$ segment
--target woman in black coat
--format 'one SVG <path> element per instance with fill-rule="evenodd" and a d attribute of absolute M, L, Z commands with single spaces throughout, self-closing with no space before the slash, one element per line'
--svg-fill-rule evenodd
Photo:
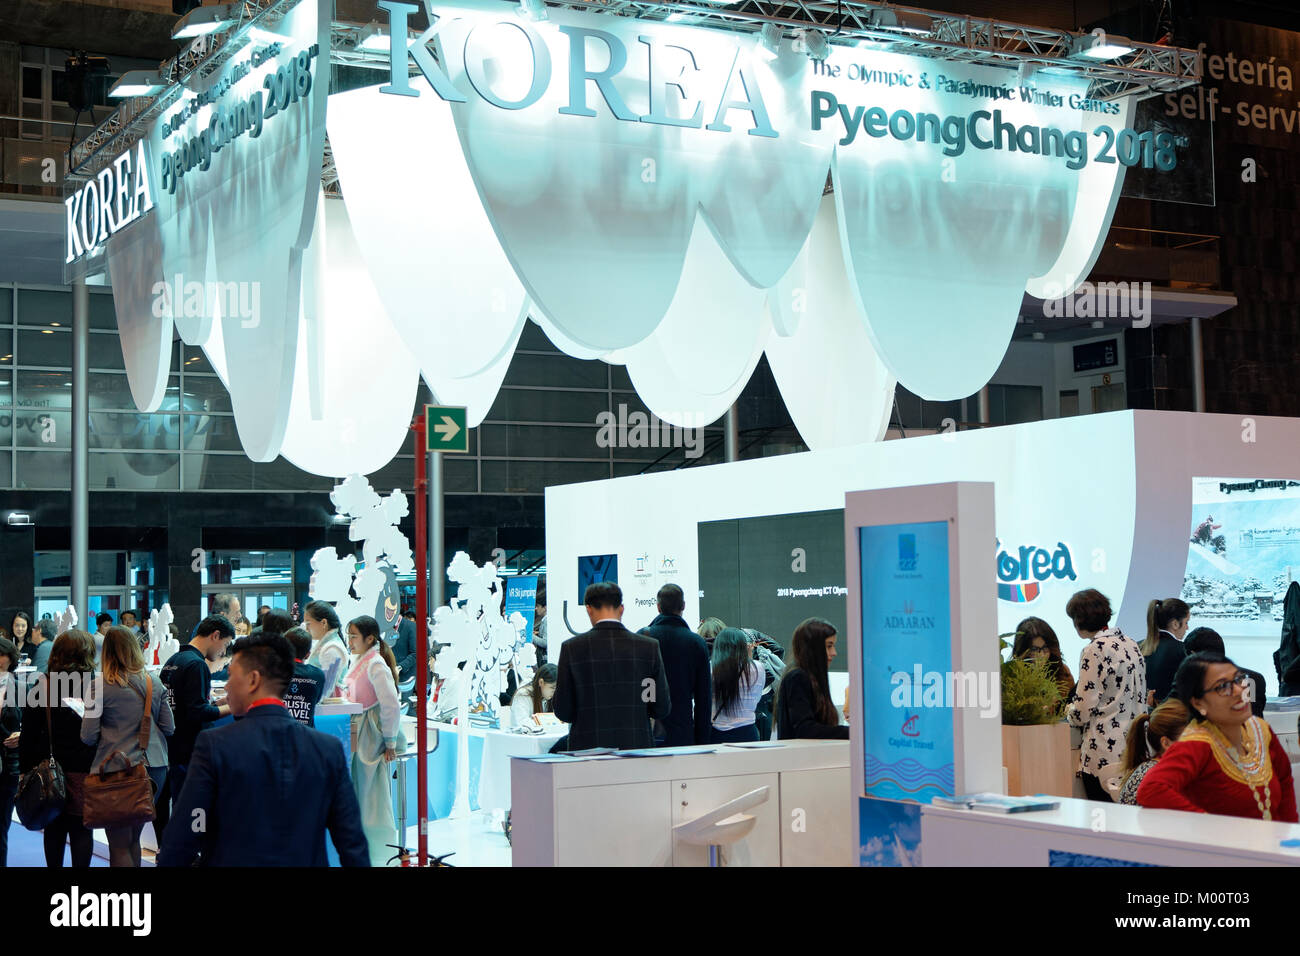
<path fill-rule="evenodd" d="M 836 655 L 835 646 L 836 631 L 830 623 L 818 618 L 809 618 L 795 629 L 792 644 L 794 667 L 786 670 L 778 687 L 775 714 L 778 738 L 782 740 L 806 738 L 833 739 L 849 739 L 850 727 L 840 724 L 839 712 L 829 693 L 828 664 Z"/>
<path fill-rule="evenodd" d="M 92 853 L 92 831 L 84 826 L 82 818 L 84 783 L 97 749 L 81 742 L 82 717 L 62 702 L 64 697 L 85 699 L 94 676 L 95 643 L 87 632 L 74 629 L 59 636 L 54 642 L 49 661 L 48 674 L 40 677 L 29 705 L 24 708 L 20 756 L 21 770 L 25 773 L 53 755 L 64 773 L 67 798 L 63 812 L 43 832 L 46 866 L 52 868 L 62 868 L 65 843 L 71 844 L 71 863 L 73 867 L 89 867 Z M 47 714 L 47 697 L 51 684 L 58 700 L 50 700 Z"/>
<path fill-rule="evenodd" d="M 5 638 L 0 638 L 0 867 L 7 867 L 7 840 L 19 779 L 19 760 L 16 740 L 11 739 L 21 731 L 21 713 L 13 703 L 17 699 L 15 674 L 19 659 L 19 650 L 13 642 Z"/>

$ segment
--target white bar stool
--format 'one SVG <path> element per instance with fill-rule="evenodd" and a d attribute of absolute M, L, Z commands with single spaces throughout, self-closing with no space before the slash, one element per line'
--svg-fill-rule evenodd
<path fill-rule="evenodd" d="M 743 813 L 769 800 L 769 786 L 763 786 L 734 799 L 699 817 L 674 827 L 674 835 L 686 844 L 709 847 L 709 867 L 719 867 L 720 847 L 731 845 L 747 837 L 757 824 L 757 816 Z"/>

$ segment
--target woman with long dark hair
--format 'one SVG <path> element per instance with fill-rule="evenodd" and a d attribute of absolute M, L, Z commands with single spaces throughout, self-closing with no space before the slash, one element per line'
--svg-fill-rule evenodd
<path fill-rule="evenodd" d="M 1138 805 L 1294 823 L 1299 822 L 1289 757 L 1265 720 L 1253 716 L 1246 688 L 1251 678 L 1222 654 L 1204 652 L 1189 655 L 1179 667 L 1174 679 L 1174 696 L 1188 706 L 1192 723 L 1144 776 L 1136 796 Z"/>
<path fill-rule="evenodd" d="M 22 728 L 22 711 L 16 706 L 6 706 L 10 697 L 17 699 L 17 694 L 11 692 L 9 683 L 16 680 L 15 673 L 19 664 L 19 654 L 16 645 L 6 638 L 0 638 L 0 867 L 7 867 L 7 839 L 20 777 L 19 746 Z"/>
<path fill-rule="evenodd" d="M 558 666 L 553 663 L 546 663 L 537 667 L 530 683 L 518 689 L 511 700 L 511 715 L 513 726 L 517 727 L 529 725 L 535 730 L 536 724 L 531 719 L 534 714 L 550 711 L 553 698 L 558 680 Z"/>
<path fill-rule="evenodd" d="M 1060 690 L 1062 701 L 1068 702 L 1073 694 L 1075 680 L 1069 668 L 1061 657 L 1059 641 L 1052 627 L 1043 619 L 1031 616 L 1023 620 L 1017 625 L 1012 653 L 1013 658 L 1027 661 L 1046 660 Z"/>
<path fill-rule="evenodd" d="M 1188 653 L 1182 642 L 1189 629 L 1190 607 L 1179 598 L 1151 600 L 1147 610 L 1147 634 L 1140 647 L 1146 666 L 1149 705 L 1153 706 L 1165 700 L 1172 691 L 1175 672 Z"/>
<path fill-rule="evenodd" d="M 835 648 L 837 632 L 829 622 L 819 618 L 808 618 L 795 629 L 792 642 L 794 668 L 787 668 L 778 687 L 775 713 L 778 739 L 816 738 L 849 739 L 849 726 L 840 724 L 838 711 L 829 693 L 828 665 L 837 655 Z"/>
<path fill-rule="evenodd" d="M 395 829 L 390 783 L 391 772 L 387 765 L 406 749 L 406 740 L 402 731 L 396 659 L 382 636 L 375 617 L 363 615 L 352 620 L 348 626 L 349 646 L 356 658 L 355 663 L 345 679 L 348 699 L 363 706 L 364 711 L 351 717 L 353 747 L 351 773 L 361 811 L 363 828 L 369 841 L 372 865 L 384 866 L 388 858 L 387 841 L 393 838 Z"/>
<path fill-rule="evenodd" d="M 712 697 L 712 743 L 749 742 L 759 740 L 756 724 L 756 708 L 764 687 L 764 669 L 753 660 L 753 646 L 747 634 L 738 628 L 725 628 L 717 633 L 713 643 L 711 663 Z"/>
<path fill-rule="evenodd" d="M 82 716 L 63 703 L 64 696 L 84 697 L 94 678 L 95 642 L 85 630 L 71 629 L 54 640 L 48 664 L 48 674 L 39 676 L 39 691 L 24 709 L 24 730 L 21 738 L 20 761 L 24 774 L 53 755 L 64 773 L 66 797 L 62 813 L 43 830 L 44 853 L 47 867 L 62 868 L 66 844 L 70 844 L 71 865 L 75 868 L 89 867 L 92 855 L 92 831 L 83 823 L 84 783 L 97 749 L 81 741 Z M 46 711 L 46 701 L 49 705 L 48 721 Z"/>

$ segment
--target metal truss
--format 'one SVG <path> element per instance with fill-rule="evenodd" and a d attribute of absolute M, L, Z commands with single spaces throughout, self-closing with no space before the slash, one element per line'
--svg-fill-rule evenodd
<path fill-rule="evenodd" d="M 1132 51 L 1110 61 L 1072 58 L 1084 34 L 865 0 L 800 0 L 720 2 L 680 2 L 676 0 L 562 0 L 549 6 L 655 21 L 667 20 L 751 34 L 773 23 L 788 35 L 804 30 L 820 30 L 832 46 L 853 46 L 866 43 L 898 53 L 1016 68 L 1024 66 L 1046 67 L 1089 78 L 1091 98 L 1110 99 L 1130 95 L 1143 99 L 1200 83 L 1202 63 L 1195 50 L 1129 41 Z M 81 181 L 91 176 L 144 135 L 149 123 L 179 99 L 185 81 L 211 75 L 242 49 L 253 26 L 273 27 L 298 0 L 243 0 L 238 24 L 226 33 L 211 35 L 162 65 L 161 72 L 170 85 L 159 95 L 130 99 L 72 149 L 69 181 Z M 331 64 L 386 70 L 389 53 L 357 49 L 363 25 L 338 22 L 331 25 Z M 328 148 L 321 180 L 329 193 L 338 193 L 337 177 Z M 511 0 L 503 0 L 503 9 L 518 8 Z"/>
<path fill-rule="evenodd" d="M 222 33 L 210 34 L 192 41 L 175 57 L 160 64 L 159 74 L 167 86 L 160 94 L 129 98 L 109 117 L 73 147 L 69 160 L 68 185 L 73 188 L 90 178 L 143 137 L 152 121 L 176 103 L 184 91 L 186 82 L 206 77 L 217 71 L 244 48 L 248 33 L 253 26 L 274 27 L 299 0 L 243 0 L 238 6 L 238 15 L 234 26 Z"/>

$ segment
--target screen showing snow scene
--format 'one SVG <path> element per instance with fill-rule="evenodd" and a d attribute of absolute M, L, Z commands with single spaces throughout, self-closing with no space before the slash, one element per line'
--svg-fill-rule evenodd
<path fill-rule="evenodd" d="M 1191 607 L 1190 627 L 1210 627 L 1223 636 L 1228 656 L 1240 665 L 1265 674 L 1270 695 L 1278 693 L 1272 653 L 1279 646 L 1285 593 L 1291 581 L 1300 577 L 1300 481 L 1272 479 L 1195 478 L 1193 487 L 1191 524 L 1182 597 Z"/>

